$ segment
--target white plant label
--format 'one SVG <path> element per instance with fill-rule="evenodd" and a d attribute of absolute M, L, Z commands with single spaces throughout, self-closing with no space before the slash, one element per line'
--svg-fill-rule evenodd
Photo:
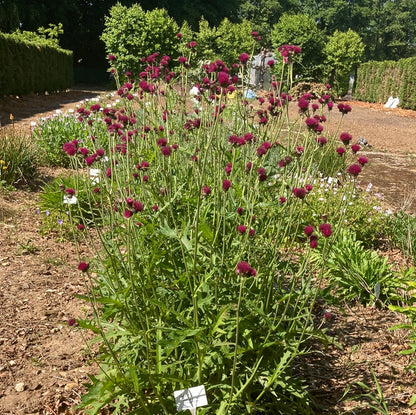
<path fill-rule="evenodd" d="M 198 386 L 182 390 L 174 391 L 174 395 L 178 411 L 190 410 L 192 414 L 196 414 L 196 408 L 203 406 L 208 405 L 205 388 L 203 385 Z"/>
<path fill-rule="evenodd" d="M 76 196 L 70 195 L 64 195 L 63 199 L 63 203 L 66 204 L 75 204 L 77 203 L 77 199 Z"/>
<path fill-rule="evenodd" d="M 101 170 L 99 169 L 90 169 L 90 178 L 93 184 L 98 184 L 100 180 L 101 179 L 97 176 L 100 176 L 101 172 Z"/>

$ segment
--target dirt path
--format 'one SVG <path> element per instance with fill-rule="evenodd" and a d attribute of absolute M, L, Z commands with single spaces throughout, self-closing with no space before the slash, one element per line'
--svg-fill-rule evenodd
<path fill-rule="evenodd" d="M 78 255 L 71 244 L 57 241 L 56 237 L 39 234 L 40 217 L 36 213 L 38 193 L 16 192 L 0 194 L 0 355 L 0 415 L 40 414 L 49 415 L 73 413 L 69 408 L 78 402 L 84 390 L 82 385 L 91 369 L 80 331 L 66 326 L 69 318 L 81 316 L 87 305 L 73 296 L 85 292 L 76 267 Z M 406 407 L 409 397 L 416 392 L 416 376 L 411 372 L 404 372 L 403 367 L 410 361 L 395 354 L 405 346 L 403 336 L 390 334 L 387 329 L 398 321 L 398 316 L 391 312 L 355 307 L 342 312 L 331 310 L 334 317 L 327 325 L 330 332 L 337 336 L 343 350 L 331 345 L 323 360 L 321 355 L 312 356 L 314 370 L 308 374 L 315 397 L 327 407 L 326 413 L 340 413 L 341 407 L 337 402 L 350 381 L 360 380 L 372 384 L 366 361 L 371 361 L 383 389 L 391 404 L 391 415 L 416 413 Z M 351 102 L 353 111 L 345 117 L 344 127 L 356 139 L 364 137 L 372 147 L 365 150 L 370 162 L 362 178 L 363 186 L 372 181 L 375 188 L 384 194 L 387 202 L 396 208 L 405 207 L 411 210 L 416 208 L 411 202 L 416 190 L 416 112 L 400 110 L 386 110 L 380 105 Z M 0 99 L 0 120 L 3 126 L 9 124 L 11 112 L 18 128 L 29 129 L 30 124 L 58 109 L 65 111 L 74 107 L 81 100 L 90 99 L 104 92 L 95 88 L 79 88 L 57 94 Z M 332 122 L 339 120 L 340 114 L 334 109 Z"/>

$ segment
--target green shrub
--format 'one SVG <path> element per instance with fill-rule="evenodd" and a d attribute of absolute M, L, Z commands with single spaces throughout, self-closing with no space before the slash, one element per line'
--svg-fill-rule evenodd
<path fill-rule="evenodd" d="M 181 90 L 153 70 L 160 65 L 160 57 L 151 54 L 154 65 L 147 67 L 146 82 L 126 83 L 121 90 L 122 108 L 115 114 L 100 112 L 107 122 L 99 124 L 90 112 L 82 122 L 91 125 L 90 158 L 82 156 L 81 142 L 70 137 L 64 147 L 75 173 L 70 182 L 55 183 L 51 189 L 46 187 L 41 212 L 55 205 L 68 210 L 75 230 L 80 223 L 86 227 L 80 236 L 95 251 L 94 259 L 80 257 L 79 270 L 84 274 L 93 313 L 83 319 L 71 319 L 69 324 L 92 330 L 100 346 L 97 355 L 101 370 L 98 375 L 90 377 L 89 391 L 82 399 L 81 407 L 85 413 L 96 414 L 106 405 L 115 413 L 176 413 L 173 391 L 204 384 L 209 397 L 208 406 L 199 411 L 220 414 L 262 413 L 285 414 L 311 413 L 309 398 L 303 380 L 294 375 L 293 360 L 304 351 L 307 338 L 324 336 L 314 327 L 313 308 L 322 274 L 320 270 L 332 247 L 333 232 L 344 226 L 344 211 L 335 209 L 329 220 L 316 204 L 315 233 L 305 235 L 304 226 L 310 203 L 315 203 L 312 193 L 322 161 L 341 144 L 337 131 L 327 136 L 327 146 L 320 142 L 322 118 L 316 119 L 309 100 L 301 115 L 292 123 L 288 116 L 289 99 L 277 83 L 267 102 L 250 103 L 230 96 L 246 77 L 248 66 L 243 62 L 228 70 L 222 62 L 212 62 L 204 69 L 198 108 L 190 111 L 186 99 L 190 89 L 187 64 L 183 64 L 180 78 Z M 338 201 L 341 207 L 348 204 L 355 179 L 339 189 Z M 345 157 L 337 156 L 346 167 L 355 156 L 345 145 Z M 68 206 L 61 201 L 68 192 L 74 193 L 77 202 Z M 90 167 L 100 171 L 94 184 L 88 177 Z M 293 61 L 281 67 L 284 78 L 292 71 Z M 311 257 L 316 247 L 323 252 L 321 261 Z M 356 164 L 351 174 L 342 170 L 341 177 L 357 174 L 361 168 Z M 320 112 L 325 113 L 327 102 L 318 104 Z"/>
<path fill-rule="evenodd" d="M 0 33 L 0 65 L 2 69 L 0 73 L 0 87 L 1 95 L 16 94 L 26 94 L 32 92 L 38 92 L 64 90 L 71 86 L 73 81 L 72 52 L 58 47 L 52 41 L 45 39 L 40 39 L 35 35 L 36 40 L 32 41 L 25 40 L 25 34 L 20 35 L 16 34 L 10 35 Z"/>
<path fill-rule="evenodd" d="M 175 21 L 170 17 L 164 9 L 155 9 L 151 11 L 144 11 L 139 4 L 135 4 L 130 7 L 125 7 L 119 3 L 110 9 L 109 16 L 105 16 L 105 26 L 101 39 L 105 44 L 107 53 L 114 55 L 116 59 L 110 63 L 122 78 L 127 71 L 137 76 L 141 70 L 147 66 L 149 62 L 142 62 L 142 58 L 145 58 L 155 51 L 161 56 L 168 55 L 173 58 L 178 57 L 178 41 L 175 37 L 179 30 L 179 28 Z"/>
<path fill-rule="evenodd" d="M 396 212 L 390 216 L 387 222 L 385 233 L 388 240 L 392 247 L 399 248 L 401 252 L 414 261 L 416 260 L 416 220 L 415 216 L 402 211 Z"/>
<path fill-rule="evenodd" d="M 331 296 L 333 300 L 349 303 L 356 301 L 366 305 L 374 304 L 378 303 L 385 304 L 397 294 L 397 290 L 401 287 L 400 279 L 395 274 L 392 267 L 388 262 L 387 258 L 382 256 L 376 251 L 365 249 L 362 243 L 356 239 L 355 234 L 350 231 L 342 230 L 339 234 L 335 242 L 331 252 L 325 259 L 326 276 L 328 284 L 325 292 Z"/>
<path fill-rule="evenodd" d="M 54 167 L 58 166 L 63 167 L 70 167 L 70 160 L 62 149 L 63 144 L 69 141 L 76 140 L 80 143 L 80 147 L 86 148 L 90 152 L 93 147 L 93 140 L 94 134 L 100 134 L 105 132 L 106 125 L 102 122 L 101 118 L 94 113 L 89 117 L 88 121 L 84 121 L 86 112 L 79 113 L 77 112 L 69 113 L 56 113 L 51 117 L 41 119 L 33 131 L 33 137 L 38 150 L 38 155 L 40 163 L 44 165 Z M 84 110 L 88 111 L 88 106 L 78 108 L 78 111 Z"/>
<path fill-rule="evenodd" d="M 4 129 L 0 130 L 0 185 L 15 186 L 20 186 L 29 184 L 36 175 L 38 164 L 38 159 L 34 147 L 23 133 L 16 132 L 14 128 L 12 129 Z"/>

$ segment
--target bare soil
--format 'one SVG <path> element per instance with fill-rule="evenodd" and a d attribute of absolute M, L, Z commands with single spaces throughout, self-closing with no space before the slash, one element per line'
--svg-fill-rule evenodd
<path fill-rule="evenodd" d="M 76 298 L 74 294 L 84 294 L 84 286 L 76 266 L 79 254 L 69 242 L 59 242 L 54 236 L 39 234 L 40 218 L 35 214 L 39 192 L 18 190 L 0 193 L 0 415 L 38 414 L 49 415 L 77 413 L 72 408 L 79 400 L 89 373 L 95 371 L 86 350 L 82 332 L 66 325 L 70 318 L 83 316 L 88 307 L 86 303 Z M 389 311 L 355 306 L 344 310 L 331 308 L 332 318 L 323 322 L 338 344 L 319 350 L 310 357 L 309 365 L 300 368 L 324 414 L 337 414 L 348 413 L 365 414 L 378 412 L 360 409 L 350 412 L 355 404 L 338 402 L 348 385 L 356 381 L 364 382 L 376 391 L 368 362 L 377 376 L 392 415 L 405 414 L 416 414 L 416 410 L 408 407 L 409 398 L 416 393 L 416 375 L 404 369 L 410 362 L 410 358 L 396 354 L 407 347 L 405 333 L 388 331 L 389 327 L 403 321 L 402 316 Z M 415 213 L 416 185 L 416 112 L 399 109 L 387 110 L 380 104 L 370 104 L 351 101 L 352 112 L 345 117 L 344 125 L 357 141 L 360 136 L 370 143 L 364 150 L 370 161 L 361 179 L 363 187 L 371 182 L 376 190 L 383 194 L 386 205 L 395 210 L 404 209 Z M 0 121 L 3 126 L 11 126 L 10 113 L 14 118 L 15 128 L 30 130 L 30 124 L 58 109 L 64 111 L 74 107 L 81 100 L 97 96 L 105 91 L 93 88 L 81 87 L 56 94 L 4 98 L 0 100 Z M 386 252 L 391 261 L 403 266 L 403 260 L 398 252 Z M 44 181 L 57 175 L 56 171 L 41 169 Z M 335 109 L 331 116 L 336 120 L 341 116 Z M 88 247 L 82 247 L 82 254 L 88 253 Z"/>

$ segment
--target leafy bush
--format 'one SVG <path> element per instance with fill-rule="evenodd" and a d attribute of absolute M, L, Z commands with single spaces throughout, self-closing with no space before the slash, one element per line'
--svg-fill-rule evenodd
<path fill-rule="evenodd" d="M 0 130 L 0 185 L 16 186 L 29 184 L 31 180 L 35 177 L 38 164 L 38 161 L 35 150 L 26 136 L 22 133 L 17 132 L 14 128 L 12 129 L 4 129 Z"/>
<path fill-rule="evenodd" d="M 328 280 L 328 286 L 325 291 L 328 293 L 332 292 L 337 293 L 331 297 L 349 303 L 356 301 L 366 305 L 379 303 L 385 304 L 397 293 L 397 289 L 401 287 L 400 279 L 395 274 L 386 257 L 382 257 L 375 251 L 365 249 L 361 243 L 352 232 L 343 230 L 340 233 L 334 244 L 332 251 L 325 259 L 326 276 Z"/>
<path fill-rule="evenodd" d="M 303 224 L 310 203 L 315 204 L 312 193 L 322 161 L 332 152 L 342 161 L 341 178 L 352 177 L 337 193 L 341 204 L 347 204 L 361 167 L 355 164 L 344 170 L 354 156 L 346 140 L 340 142 L 338 130 L 322 142 L 323 114 L 329 105 L 330 98 L 315 102 L 321 115 L 316 114 L 310 97 L 303 96 L 297 100 L 301 114 L 292 124 L 288 117 L 289 97 L 277 82 L 267 98 L 254 102 L 231 98 L 246 77 L 248 54 L 239 55 L 239 65 L 227 69 L 221 61 L 212 62 L 204 68 L 204 76 L 200 83 L 198 108 L 191 110 L 189 103 L 188 66 L 195 55 L 191 52 L 188 60 L 182 62 L 179 89 L 155 69 L 166 65 L 166 59 L 151 55 L 152 63 L 146 69 L 141 82 L 124 84 L 119 90 L 123 106 L 115 113 L 99 111 L 106 121 L 94 123 L 94 114 L 84 112 L 86 125 L 92 120 L 88 152 L 81 150 L 85 144 L 71 138 L 63 147 L 76 174 L 69 182 L 55 183 L 51 189 L 45 188 L 42 211 L 58 204 L 63 209 L 62 197 L 72 193 L 78 200 L 68 208 L 75 229 L 81 223 L 86 229 L 81 235 L 92 244 L 90 225 L 99 239 L 95 259 L 80 258 L 79 269 L 85 276 L 93 314 L 78 320 L 71 319 L 69 324 L 93 330 L 100 347 L 97 355 L 101 369 L 100 375 L 90 377 L 89 391 L 80 404 L 85 413 L 98 413 L 106 404 L 116 413 L 172 413 L 176 411 L 173 391 L 197 385 L 206 385 L 210 403 L 200 413 L 230 414 L 253 413 L 295 414 L 311 412 L 305 385 L 292 371 L 292 361 L 305 350 L 305 341 L 314 336 L 322 336 L 314 327 L 312 314 L 320 280 L 319 272 L 332 247 L 331 240 L 346 219 L 342 209 L 335 209 L 329 221 L 318 203 L 313 224 L 318 231 L 305 232 Z M 289 60 L 281 68 L 284 77 L 292 71 L 293 62 Z M 94 185 L 88 175 L 90 168 L 100 170 Z M 322 261 L 311 256 L 315 247 L 322 251 Z M 342 145 L 344 157 L 334 150 Z M 338 107 L 344 113 L 350 112 L 347 107 Z"/>
<path fill-rule="evenodd" d="M 274 25 L 271 34 L 273 47 L 276 49 L 280 46 L 286 44 L 296 45 L 302 47 L 302 54 L 299 58 L 299 62 L 294 67 L 294 73 L 302 78 L 302 80 L 311 80 L 321 79 L 323 56 L 323 50 L 325 39 L 324 33 L 319 29 L 315 20 L 307 15 L 303 14 L 283 14 L 280 18 L 278 23 Z"/>
<path fill-rule="evenodd" d="M 345 95 L 348 91 L 349 75 L 352 70 L 356 68 L 361 61 L 365 48 L 360 36 L 355 32 L 350 29 L 346 32 L 335 31 L 328 39 L 325 45 L 324 50 L 325 59 L 324 62 L 325 68 L 327 68 L 326 75 L 335 93 L 339 96 Z"/>
<path fill-rule="evenodd" d="M 93 142 L 94 134 L 104 133 L 106 126 L 98 115 L 93 112 L 88 116 L 88 120 L 85 120 L 86 114 L 91 112 L 85 107 L 78 108 L 77 112 L 57 113 L 53 116 L 41 120 L 33 131 L 33 137 L 38 148 L 39 160 L 43 165 L 54 167 L 58 166 L 65 167 L 69 167 L 70 163 L 68 158 L 62 150 L 63 144 L 71 140 L 77 140 L 81 146 L 89 151 L 93 148 Z"/>
<path fill-rule="evenodd" d="M 168 55 L 173 58 L 178 56 L 178 42 L 175 36 L 178 32 L 179 28 L 175 21 L 169 17 L 165 9 L 155 9 L 151 11 L 144 11 L 139 4 L 135 4 L 128 8 L 118 3 L 110 9 L 109 16 L 105 16 L 105 27 L 100 39 L 105 43 L 106 51 L 110 54 L 114 55 L 116 59 L 111 62 L 112 65 L 116 70 L 120 76 L 129 71 L 137 76 L 140 72 L 148 63 L 143 63 L 141 58 L 145 58 L 156 50 L 159 55 Z"/>
<path fill-rule="evenodd" d="M 415 261 L 416 257 L 416 241 L 415 237 L 416 233 L 416 218 L 412 215 L 401 211 L 395 213 L 389 217 L 386 226 L 386 230 L 385 232 L 389 242 L 392 246 L 400 249 L 406 256 Z"/>

